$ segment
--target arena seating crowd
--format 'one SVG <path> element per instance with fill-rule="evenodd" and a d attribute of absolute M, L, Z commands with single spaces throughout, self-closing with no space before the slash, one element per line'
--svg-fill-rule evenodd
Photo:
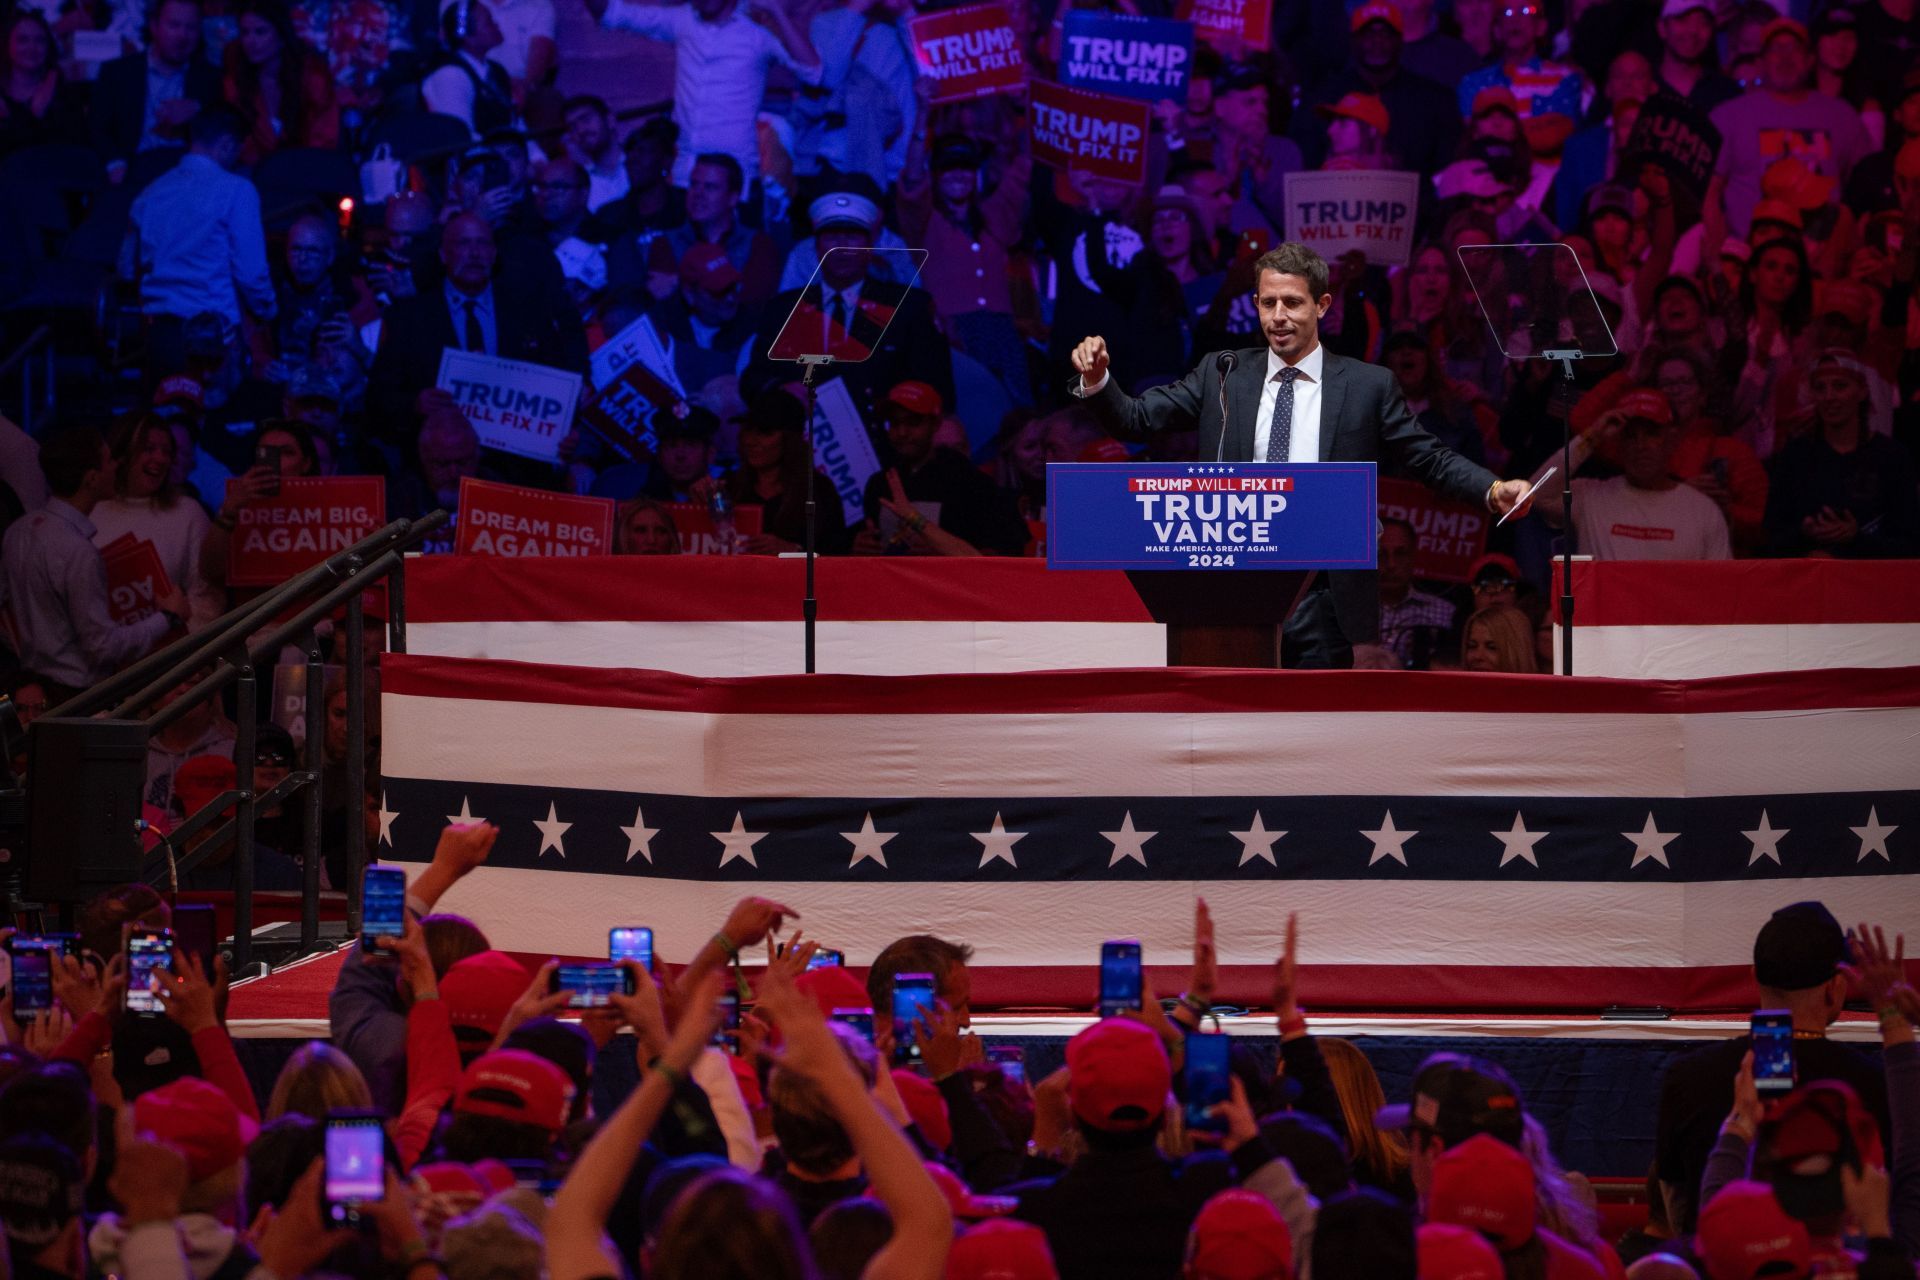
<path fill-rule="evenodd" d="M 815 966 L 799 908 L 742 898 L 695 956 L 623 962 L 633 992 L 576 1010 L 551 961 L 532 972 L 488 943 L 485 922 L 434 911 L 443 894 L 489 858 L 495 828 L 452 823 L 409 885 L 404 932 L 349 951 L 331 995 L 331 1037 L 295 1051 L 261 1106 L 225 1030 L 227 968 L 181 952 L 156 978 L 161 1014 L 129 1013 L 123 929 L 164 927 L 169 908 L 145 885 L 106 892 L 80 913 L 82 952 L 55 963 L 51 1011 L 16 1021 L 12 988 L 0 1000 L 0 1205 L 13 1277 L 392 1277 L 729 1280 L 854 1278 L 1237 1280 L 1441 1280 L 1912 1277 L 1920 1250 L 1920 995 L 1906 981 L 1902 941 L 1866 924 L 1847 932 L 1819 902 L 1791 903 L 1760 924 L 1752 950 L 1759 1001 L 1790 1019 L 1797 1087 L 1761 1095 L 1751 1037 L 1728 1039 L 1672 1060 L 1662 1084 L 1649 1213 L 1625 1235 L 1605 1228 L 1587 1179 L 1557 1163 L 1546 1131 L 1497 1062 L 1441 1052 L 1421 1064 L 1406 1098 L 1389 1100 L 1360 1046 L 1314 1035 L 1299 1004 L 1298 918 L 1271 970 L 1277 1073 L 1213 1022 L 1217 939 L 1204 899 L 1195 904 L 1191 971 L 1182 993 L 1092 1022 L 1067 1044 L 1063 1068 L 1032 1082 L 973 1027 L 967 942 L 927 935 L 897 938 L 863 967 Z M 1196 1106 L 1183 1059 L 1206 1037 L 1229 1039 L 1227 1101 Z M 1825 1038 L 1850 996 L 1879 1010 L 1878 1056 Z M 328 1135 L 328 1119 L 376 1116 L 383 1136 L 357 1174 Z M 931 974 L 933 1004 L 896 1024 L 895 979 Z M 324 1179 L 356 1180 L 357 1230 L 323 1208 L 347 1196 Z M 909 1066 L 894 1051 L 905 1034 L 918 1052 Z M 723 994 L 746 1012 L 724 1019 Z"/>

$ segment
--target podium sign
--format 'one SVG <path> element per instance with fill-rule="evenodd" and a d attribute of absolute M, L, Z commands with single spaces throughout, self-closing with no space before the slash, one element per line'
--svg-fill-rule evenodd
<path fill-rule="evenodd" d="M 1061 463 L 1048 465 L 1049 568 L 1075 570 L 1246 570 L 1363 569 L 1375 566 L 1377 549 L 1376 466 L 1371 463 Z"/>

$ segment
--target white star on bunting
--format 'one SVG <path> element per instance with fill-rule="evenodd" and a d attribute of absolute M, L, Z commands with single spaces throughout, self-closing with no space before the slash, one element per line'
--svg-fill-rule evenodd
<path fill-rule="evenodd" d="M 769 833 L 752 833 L 744 827 L 743 814 L 738 810 L 730 831 L 709 833 L 723 845 L 723 854 L 719 865 L 723 867 L 735 859 L 743 859 L 757 869 L 758 864 L 752 847 Z"/>
<path fill-rule="evenodd" d="M 463 794 L 461 812 L 457 815 L 447 815 L 448 824 L 472 824 L 485 821 L 471 813 L 468 798 Z"/>
<path fill-rule="evenodd" d="M 1771 859 L 1778 866 L 1782 864 L 1778 846 L 1781 840 L 1789 833 L 1788 829 L 1772 829 L 1767 812 L 1764 808 L 1758 829 L 1742 832 L 1752 845 L 1748 866 L 1752 866 L 1764 857 Z"/>
<path fill-rule="evenodd" d="M 379 843 L 391 846 L 393 842 L 391 835 L 391 827 L 399 815 L 397 811 L 389 809 L 387 795 L 383 789 L 381 797 L 381 806 L 379 812 Z"/>
<path fill-rule="evenodd" d="M 542 842 L 536 856 L 542 856 L 550 847 L 564 859 L 565 855 L 563 841 L 564 835 L 574 823 L 558 821 L 556 806 L 550 800 L 549 815 L 545 821 L 536 820 L 534 824 L 542 833 Z"/>
<path fill-rule="evenodd" d="M 884 845 L 899 833 L 884 833 L 876 831 L 871 813 L 865 815 L 860 831 L 840 834 L 853 845 L 853 853 L 848 865 L 850 869 L 866 859 L 874 860 L 883 868 L 889 869 L 884 852 Z"/>
<path fill-rule="evenodd" d="M 1393 858 L 1404 866 L 1408 866 L 1404 846 L 1418 831 L 1396 831 L 1390 810 L 1386 813 L 1382 829 L 1360 832 L 1372 842 L 1373 849 L 1367 865 L 1371 866 L 1386 858 Z"/>
<path fill-rule="evenodd" d="M 972 837 L 982 843 L 983 849 L 979 867 L 984 868 L 988 862 L 998 859 L 1003 860 L 1010 866 L 1017 868 L 1012 846 L 1029 833 L 1023 832 L 1008 832 L 1004 826 L 1001 813 L 996 811 L 990 830 L 984 833 L 970 833 Z"/>
<path fill-rule="evenodd" d="M 1502 843 L 1503 851 L 1500 866 L 1504 867 L 1511 861 L 1522 859 L 1538 868 L 1539 864 L 1533 847 L 1549 833 L 1545 831 L 1529 832 L 1524 826 L 1522 814 L 1517 810 L 1513 826 L 1509 831 L 1495 831 L 1490 833 Z"/>
<path fill-rule="evenodd" d="M 1243 845 L 1238 866 L 1244 866 L 1255 858 L 1262 858 L 1272 866 L 1277 865 L 1273 849 L 1275 842 L 1287 834 L 1285 830 L 1270 831 L 1265 829 L 1261 813 L 1257 809 L 1250 828 L 1246 831 L 1235 831 L 1229 832 Z"/>
<path fill-rule="evenodd" d="M 1642 862 L 1651 860 L 1671 869 L 1665 850 L 1667 845 L 1680 833 L 1662 833 L 1657 829 L 1654 817 L 1650 810 L 1644 828 L 1641 832 L 1622 832 L 1622 836 L 1632 842 L 1635 850 L 1630 869 L 1638 867 Z"/>
<path fill-rule="evenodd" d="M 644 856 L 650 864 L 654 861 L 650 845 L 652 839 L 660 830 L 645 826 L 643 813 L 641 807 L 637 805 L 633 826 L 623 826 L 619 829 L 628 837 L 629 846 L 625 860 L 630 861 L 635 856 Z"/>
<path fill-rule="evenodd" d="M 1874 853 L 1891 862 L 1887 839 L 1900 828 L 1894 825 L 1882 825 L 1877 816 L 1877 806 L 1871 806 L 1866 826 L 1849 828 L 1862 842 L 1856 861 L 1863 861 Z"/>
<path fill-rule="evenodd" d="M 1151 831 L 1141 832 L 1135 830 L 1129 809 L 1124 815 L 1120 830 L 1101 833 L 1113 846 L 1109 867 L 1116 866 L 1122 859 L 1132 859 L 1145 868 L 1144 844 L 1158 833 Z"/>

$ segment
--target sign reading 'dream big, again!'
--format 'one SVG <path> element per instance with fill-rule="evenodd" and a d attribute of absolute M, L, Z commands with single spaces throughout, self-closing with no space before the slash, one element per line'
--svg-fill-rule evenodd
<path fill-rule="evenodd" d="M 610 499 L 552 492 L 466 477 L 460 480 L 458 504 L 458 529 L 455 554 L 515 557 L 611 555 L 614 503 Z"/>
<path fill-rule="evenodd" d="M 582 384 L 579 375 L 536 364 L 448 348 L 443 353 L 436 386 L 450 393 L 485 447 L 546 462 L 557 462 L 559 443 L 572 428 L 573 409 Z"/>
<path fill-rule="evenodd" d="M 1357 248 L 1365 253 L 1368 262 L 1377 265 L 1406 265 L 1410 260 L 1421 178 L 1417 173 L 1387 170 L 1333 170 L 1289 173 L 1283 176 L 1287 238 L 1307 244 L 1329 262 Z"/>
<path fill-rule="evenodd" d="M 1272 37 L 1272 0 L 1181 0 L 1176 10 L 1176 17 L 1193 22 L 1198 36 L 1212 44 L 1231 45 L 1240 42 L 1253 49 L 1269 49 Z"/>
<path fill-rule="evenodd" d="M 1186 102 L 1195 30 L 1190 22 L 1075 9 L 1066 14 L 1063 25 L 1063 45 L 1059 71 L 1061 84 L 1150 102 L 1165 99 Z"/>
<path fill-rule="evenodd" d="M 1049 533 L 1048 564 L 1051 569 L 1150 570 L 1221 569 L 1363 569 L 1376 565 L 1376 468 L 1374 463 L 1061 463 L 1047 465 Z"/>
<path fill-rule="evenodd" d="M 255 499 L 238 508 L 232 537 L 228 581 L 235 586 L 266 586 L 278 584 L 304 569 L 364 539 L 383 525 L 385 508 L 384 481 L 381 477 L 303 477 L 282 479 L 279 495 Z"/>
<path fill-rule="evenodd" d="M 1063 170 L 1130 183 L 1144 182 L 1146 171 L 1146 145 L 1151 109 L 1147 103 L 1060 86 L 1037 78 L 1031 81 L 1030 112 L 1034 159 Z"/>
<path fill-rule="evenodd" d="M 948 102 L 1018 89 L 1025 83 L 1026 69 L 1020 38 L 1005 4 L 979 4 L 914 17 L 909 23 L 914 54 L 920 76 L 930 83 L 933 102 Z"/>

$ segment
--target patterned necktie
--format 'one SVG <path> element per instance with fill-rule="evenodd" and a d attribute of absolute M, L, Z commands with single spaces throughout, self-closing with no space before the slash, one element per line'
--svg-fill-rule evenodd
<path fill-rule="evenodd" d="M 1294 384 L 1299 375 L 1299 369 L 1292 367 L 1283 367 L 1278 376 L 1280 384 L 1276 391 L 1268 444 L 1265 460 L 1269 462 L 1285 462 L 1289 460 L 1294 406 Z"/>
<path fill-rule="evenodd" d="M 485 353 L 486 349 L 483 330 L 477 314 L 478 299 L 463 299 L 465 311 L 465 345 L 468 352 Z"/>

